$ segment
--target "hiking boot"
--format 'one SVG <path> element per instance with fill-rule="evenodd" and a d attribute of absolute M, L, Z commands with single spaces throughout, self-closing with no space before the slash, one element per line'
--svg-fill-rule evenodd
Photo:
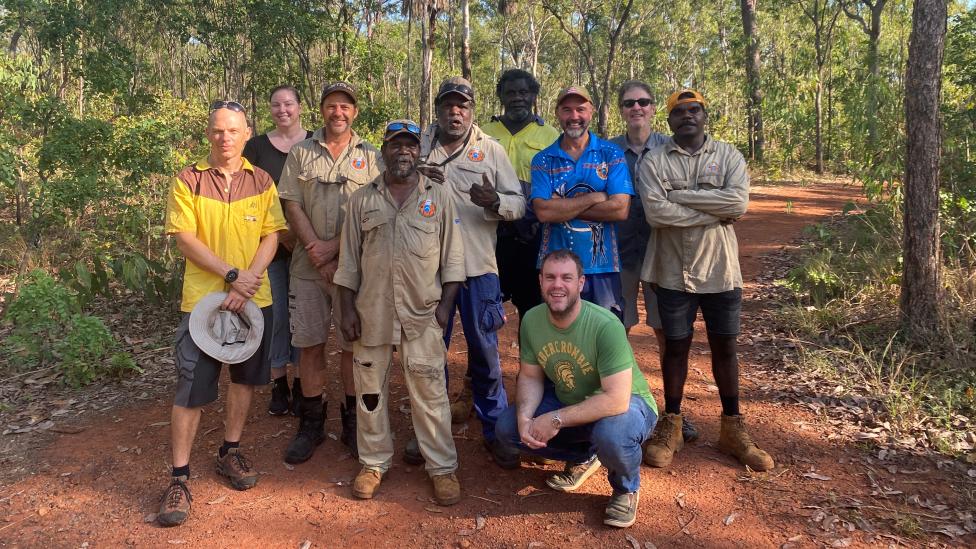
<path fill-rule="evenodd" d="M 293 379 L 293 384 L 291 390 L 291 414 L 297 417 L 301 417 L 301 404 L 303 396 L 300 378 L 297 377 Z"/>
<path fill-rule="evenodd" d="M 258 474 L 253 469 L 249 461 L 241 452 L 239 448 L 230 448 L 225 456 L 221 459 L 218 452 L 217 465 L 217 472 L 229 479 L 231 486 L 238 490 L 246 490 L 255 486 L 258 480 Z"/>
<path fill-rule="evenodd" d="M 188 479 L 187 476 L 172 477 L 171 482 L 161 498 L 160 507 L 157 516 L 157 520 L 160 525 L 166 527 L 176 526 L 182 524 L 188 517 L 191 507 L 192 497 L 186 483 Z"/>
<path fill-rule="evenodd" d="M 298 431 L 288 446 L 285 454 L 284 461 L 290 464 L 300 464 L 311 458 L 315 450 L 325 439 L 324 425 L 326 417 L 327 402 L 322 401 L 320 406 L 318 400 L 307 405 L 303 399 Z"/>
<path fill-rule="evenodd" d="M 286 415 L 290 412 L 289 390 L 286 375 L 274 380 L 272 388 L 271 397 L 268 410 L 269 415 L 280 416 Z"/>
<path fill-rule="evenodd" d="M 383 474 L 376 470 L 364 467 L 354 479 L 352 488 L 354 497 L 361 499 L 372 499 L 380 485 L 382 480 Z"/>
<path fill-rule="evenodd" d="M 465 378 L 464 385 L 462 391 L 456 400 L 450 405 L 451 413 L 451 422 L 454 424 L 461 424 L 466 422 L 470 416 L 471 411 L 473 407 L 473 395 L 470 378 Z"/>
<path fill-rule="evenodd" d="M 647 465 L 653 467 L 666 467 L 671 464 L 674 454 L 683 448 L 684 442 L 682 435 L 682 415 L 666 413 L 660 417 L 651 440 L 645 444 L 643 461 Z"/>
<path fill-rule="evenodd" d="M 403 461 L 410 465 L 421 465 L 425 464 L 425 460 L 420 450 L 419 443 L 415 437 L 409 440 L 406 445 L 403 456 Z"/>
<path fill-rule="evenodd" d="M 437 475 L 431 477 L 435 501 L 438 505 L 447 506 L 453 505 L 459 502 L 461 498 L 461 489 L 459 481 L 454 473 L 449 473 L 445 474 Z"/>
<path fill-rule="evenodd" d="M 689 419 L 683 417 L 682 420 L 681 432 L 683 441 L 686 443 L 690 443 L 694 442 L 699 438 L 699 434 L 696 428 Z"/>
<path fill-rule="evenodd" d="M 563 492 L 571 492 L 577 489 L 584 484 L 586 480 L 596 472 L 600 468 L 601 463 L 595 454 L 592 458 L 585 462 L 573 464 L 567 462 L 563 472 L 553 475 L 546 480 L 546 484 L 552 489 Z"/>
<path fill-rule="evenodd" d="M 355 409 L 347 409 L 343 402 L 340 406 L 340 411 L 342 428 L 340 440 L 349 450 L 353 457 L 358 458 L 357 427 L 357 418 Z"/>
<path fill-rule="evenodd" d="M 632 493 L 614 494 L 605 510 L 604 524 L 619 528 L 627 528 L 634 524 L 636 520 L 639 498 L 639 490 Z"/>
<path fill-rule="evenodd" d="M 746 429 L 743 415 L 729 416 L 722 414 L 720 436 L 717 448 L 723 453 L 736 457 L 740 463 L 755 471 L 766 471 L 774 468 L 774 461 L 768 453 L 760 449 L 752 440 Z"/>
<path fill-rule="evenodd" d="M 503 469 L 511 470 L 520 468 L 520 456 L 517 450 L 506 445 L 496 438 L 490 441 L 486 439 L 482 442 L 497 465 Z"/>

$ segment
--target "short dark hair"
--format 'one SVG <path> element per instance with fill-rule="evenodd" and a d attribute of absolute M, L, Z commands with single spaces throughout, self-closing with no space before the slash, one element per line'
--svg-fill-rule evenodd
<path fill-rule="evenodd" d="M 527 81 L 531 93 L 537 95 L 540 91 L 540 84 L 532 74 L 522 69 L 509 69 L 502 73 L 496 85 L 496 96 L 501 100 L 506 83 L 512 81 L 523 79 Z"/>
<path fill-rule="evenodd" d="M 543 258 L 540 267 L 540 273 L 548 261 L 561 261 L 570 260 L 574 262 L 576 266 L 578 276 L 583 276 L 583 266 L 580 258 L 576 253 L 569 249 L 557 249 L 547 253 Z"/>
<path fill-rule="evenodd" d="M 635 88 L 639 88 L 646 92 L 651 99 L 652 104 L 656 103 L 653 92 L 648 84 L 642 81 L 634 80 L 628 80 L 621 84 L 618 90 L 617 104 L 620 105 L 623 99 L 624 94 L 628 91 Z"/>
<path fill-rule="evenodd" d="M 274 94 L 279 91 L 286 90 L 291 92 L 295 97 L 297 103 L 301 104 L 301 97 L 299 92 L 296 87 L 287 84 L 283 84 L 275 87 L 271 90 L 268 96 L 269 103 L 270 102 Z"/>

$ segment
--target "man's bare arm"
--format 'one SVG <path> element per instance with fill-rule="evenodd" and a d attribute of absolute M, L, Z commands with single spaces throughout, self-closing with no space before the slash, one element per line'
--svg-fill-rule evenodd
<path fill-rule="evenodd" d="M 549 199 L 535 198 L 532 202 L 533 209 L 540 221 L 548 223 L 559 223 L 578 218 L 580 214 L 595 205 L 609 200 L 605 192 L 592 192 L 569 198 L 553 197 Z"/>
<path fill-rule="evenodd" d="M 590 221 L 605 222 L 622 221 L 627 219 L 629 212 L 629 207 L 631 196 L 626 194 L 615 194 L 610 196 L 608 200 L 592 206 L 577 216 L 578 219 Z"/>

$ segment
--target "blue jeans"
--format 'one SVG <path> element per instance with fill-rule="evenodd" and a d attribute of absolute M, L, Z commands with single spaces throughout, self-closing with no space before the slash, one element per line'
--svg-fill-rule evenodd
<path fill-rule="evenodd" d="M 275 260 L 268 267 L 268 276 L 273 300 L 272 307 L 274 320 L 271 327 L 265 326 L 266 330 L 270 329 L 272 333 L 270 343 L 268 347 L 268 361 L 271 368 L 281 368 L 290 362 L 297 365 L 300 350 L 292 346 L 289 321 L 288 295 L 289 291 L 289 268 L 290 258 Z"/>
<path fill-rule="evenodd" d="M 490 273 L 481 276 L 469 277 L 459 290 L 456 302 L 456 309 L 452 309 L 444 334 L 445 346 L 449 348 L 454 322 L 455 310 L 459 310 L 463 330 L 467 346 L 467 358 L 468 362 L 466 376 L 470 378 L 476 413 L 482 423 L 483 435 L 488 442 L 495 439 L 495 424 L 499 414 L 509 405 L 502 380 L 497 331 L 505 322 L 498 275 Z"/>
<path fill-rule="evenodd" d="M 623 322 L 625 305 L 622 293 L 622 287 L 620 273 L 613 272 L 609 273 L 598 273 L 585 275 L 585 282 L 581 294 L 581 298 L 611 311 Z"/>
<path fill-rule="evenodd" d="M 522 444 L 518 430 L 516 405 L 510 406 L 499 417 L 495 427 L 496 435 L 502 443 L 524 453 L 531 453 L 545 458 L 574 463 L 582 463 L 596 454 L 608 471 L 608 480 L 615 494 L 632 493 L 640 488 L 640 467 L 643 456 L 642 445 L 651 435 L 658 417 L 642 397 L 632 394 L 628 410 L 622 414 L 605 417 L 589 424 L 562 428 L 548 443 L 546 447 L 534 450 Z M 565 407 L 556 396 L 553 385 L 546 379 L 543 397 L 533 417 Z"/>

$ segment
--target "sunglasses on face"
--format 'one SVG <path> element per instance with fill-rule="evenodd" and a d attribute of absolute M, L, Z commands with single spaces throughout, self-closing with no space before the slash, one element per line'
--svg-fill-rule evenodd
<path fill-rule="evenodd" d="M 219 100 L 211 104 L 210 109 L 211 113 L 217 110 L 225 108 L 235 112 L 244 112 L 245 108 L 239 102 L 231 101 Z"/>
<path fill-rule="evenodd" d="M 399 122 L 395 122 L 387 125 L 385 133 L 397 132 L 395 131 L 405 130 L 415 135 L 419 136 L 421 132 L 420 128 L 417 125 Z"/>
<path fill-rule="evenodd" d="M 639 99 L 632 99 L 622 100 L 621 105 L 625 108 L 632 108 L 636 104 L 642 107 L 646 107 L 653 103 L 650 98 L 641 98 Z"/>

